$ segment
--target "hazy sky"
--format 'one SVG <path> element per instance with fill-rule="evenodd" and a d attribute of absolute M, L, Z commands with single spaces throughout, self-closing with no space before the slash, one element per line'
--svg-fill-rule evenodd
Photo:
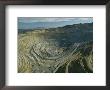
<path fill-rule="evenodd" d="M 53 18 L 49 17 L 18 17 L 18 22 L 30 23 L 35 22 L 64 22 L 62 21 L 67 22 L 71 21 L 75 23 L 76 22 L 80 22 L 78 23 L 82 22 L 86 23 L 85 22 L 89 23 L 87 22 L 93 22 L 93 18 L 91 17 L 81 17 L 83 18 L 77 17 L 72 17 L 74 18 L 70 17 L 71 18 L 65 17 L 60 17 L 56 18 L 58 17 Z"/>

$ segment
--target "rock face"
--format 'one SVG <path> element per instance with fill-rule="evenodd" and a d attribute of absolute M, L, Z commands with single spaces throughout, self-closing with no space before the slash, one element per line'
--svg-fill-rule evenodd
<path fill-rule="evenodd" d="M 92 32 L 85 30 L 86 31 L 77 30 L 77 31 L 73 29 L 73 32 L 61 31 L 62 29 L 58 31 L 58 30 L 36 30 L 18 34 L 18 72 L 21 73 L 92 73 L 93 71 L 93 47 L 92 36 Z M 68 29 L 67 27 L 66 29 Z"/>

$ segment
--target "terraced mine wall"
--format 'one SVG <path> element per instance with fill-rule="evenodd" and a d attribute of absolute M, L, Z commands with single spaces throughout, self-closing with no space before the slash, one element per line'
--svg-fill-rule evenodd
<path fill-rule="evenodd" d="M 48 29 L 44 30 L 34 30 L 26 32 L 20 33 L 18 35 L 18 61 L 17 59 L 18 65 L 18 72 L 21 73 L 92 73 L 93 71 L 93 34 L 92 29 L 88 30 L 73 29 L 68 27 L 64 28 L 64 26 L 62 30 L 62 28 L 56 28 L 53 30 Z"/>

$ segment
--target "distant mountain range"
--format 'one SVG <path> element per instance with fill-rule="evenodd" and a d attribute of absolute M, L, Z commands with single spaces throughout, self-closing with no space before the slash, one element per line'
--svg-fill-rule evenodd
<path fill-rule="evenodd" d="M 81 22 L 80 24 L 66 25 L 61 27 L 61 25 L 59 27 L 56 27 L 56 26 L 55 27 L 52 27 L 52 26 L 48 27 L 48 28 L 44 28 L 48 26 L 44 26 L 43 28 L 42 24 L 39 23 L 38 26 L 42 26 L 42 27 L 37 27 L 36 29 L 35 27 L 37 24 L 34 24 L 32 23 L 32 24 L 26 23 L 30 25 L 25 25 L 28 26 L 27 28 L 23 29 L 18 28 L 18 31 L 19 33 L 22 33 L 22 32 L 33 31 L 33 30 L 44 30 L 44 29 L 48 31 L 51 30 L 51 31 L 59 31 L 59 30 L 61 31 L 64 32 L 64 31 L 67 31 L 67 32 L 72 32 L 76 30 L 85 30 L 86 31 L 86 30 L 92 31 L 93 30 L 93 23 L 84 23 L 82 24 Z M 31 29 L 28 28 L 29 26 L 33 26 L 33 28 L 32 27 L 30 27 Z M 20 24 L 22 24 L 21 22 Z M 48 22 L 47 23 L 48 23 Z M 32 24 L 33 24 L 33 25 Z M 54 26 L 54 25 L 53 25 Z M 57 25 L 58 26 L 58 25 Z"/>
<path fill-rule="evenodd" d="M 68 21 L 61 21 L 59 22 L 18 22 L 18 29 L 45 29 L 43 28 L 47 29 L 45 28 L 51 28 L 62 27 L 66 25 L 70 25 L 77 24 L 79 23 L 79 21 L 74 21 L 76 22 L 71 21 L 67 22 Z M 87 23 L 86 21 L 84 22 L 85 21 L 81 22 L 81 20 L 80 23 L 86 23 Z M 91 23 L 91 22 L 87 22 L 89 23 Z"/>

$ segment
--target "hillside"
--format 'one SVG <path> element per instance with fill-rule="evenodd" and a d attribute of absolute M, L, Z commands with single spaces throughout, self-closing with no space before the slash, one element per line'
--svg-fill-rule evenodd
<path fill-rule="evenodd" d="M 45 29 L 41 30 L 32 30 L 20 32 L 18 35 L 18 72 L 21 73 L 89 73 L 93 72 L 93 23 L 87 23 L 83 24 L 67 25 L 63 27 Z"/>

